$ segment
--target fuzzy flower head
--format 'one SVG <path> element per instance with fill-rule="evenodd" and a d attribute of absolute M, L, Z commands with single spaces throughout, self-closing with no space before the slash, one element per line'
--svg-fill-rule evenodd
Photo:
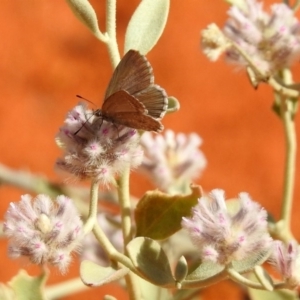
<path fill-rule="evenodd" d="M 293 10 L 283 3 L 277 4 L 273 4 L 270 9 L 270 13 L 266 13 L 263 9 L 262 3 L 255 0 L 244 0 L 242 5 L 233 5 L 228 12 L 229 17 L 223 30 L 225 36 L 234 42 L 243 49 L 261 71 L 267 74 L 271 74 L 275 73 L 283 68 L 288 67 L 300 56 L 300 23 L 294 15 Z M 235 49 L 231 48 L 226 51 L 226 58 L 231 62 L 243 66 L 247 66 L 247 62 Z"/>
<path fill-rule="evenodd" d="M 62 273 L 66 271 L 71 259 L 71 252 L 77 249 L 82 236 L 82 223 L 75 207 L 70 199 L 64 196 L 58 196 L 54 202 L 47 195 L 38 195 L 34 200 L 28 195 L 23 195 L 19 203 L 10 203 L 10 206 L 5 216 L 4 231 L 5 235 L 9 238 L 9 256 L 13 258 L 24 256 L 28 257 L 31 262 L 35 264 L 43 264 L 48 263 L 52 265 L 57 266 Z"/>
<path fill-rule="evenodd" d="M 234 261 L 241 261 L 251 256 L 262 257 L 268 252 L 271 246 L 271 239 L 267 230 L 267 213 L 260 205 L 252 201 L 247 193 L 240 193 L 237 201 L 230 201 L 226 206 L 223 190 L 215 189 L 209 195 L 200 198 L 197 205 L 192 209 L 192 218 L 183 218 L 182 223 L 182 227 L 187 230 L 195 246 L 198 247 L 202 261 L 210 261 L 224 266 Z"/>
<path fill-rule="evenodd" d="M 194 133 L 187 135 L 180 133 L 176 135 L 171 130 L 167 130 L 164 135 L 157 135 L 154 137 L 148 132 L 144 133 L 141 139 L 141 144 L 144 151 L 144 158 L 140 167 L 139 170 L 149 176 L 157 187 L 163 191 L 168 191 L 184 189 L 189 186 L 192 180 L 199 176 L 206 165 L 206 160 L 203 153 L 198 149 L 202 142 L 201 138 L 196 134 Z"/>
<path fill-rule="evenodd" d="M 272 254 L 269 259 L 269 261 L 282 276 L 287 284 L 290 288 L 295 288 L 300 285 L 300 251 L 299 246 L 296 241 L 291 241 L 286 245 L 281 241 L 275 241 L 273 250 Z"/>
<path fill-rule="evenodd" d="M 139 145 L 139 135 L 137 131 L 128 127 L 120 126 L 105 121 L 94 114 L 91 110 L 87 110 L 84 104 L 80 104 L 68 113 L 67 117 L 57 136 L 57 143 L 65 150 L 64 157 L 57 161 L 57 166 L 61 169 L 70 173 L 82 179 L 89 178 L 99 181 L 104 184 L 110 183 L 116 174 L 120 174 L 129 165 L 134 168 L 141 163 L 143 153 Z"/>

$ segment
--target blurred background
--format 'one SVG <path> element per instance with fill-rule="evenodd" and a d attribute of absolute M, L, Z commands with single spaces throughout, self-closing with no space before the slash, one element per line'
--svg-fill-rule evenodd
<path fill-rule="evenodd" d="M 202 148 L 209 164 L 198 182 L 206 192 L 216 187 L 225 189 L 227 198 L 232 198 L 242 191 L 248 192 L 253 199 L 261 203 L 275 218 L 279 217 L 281 203 L 285 147 L 282 123 L 271 109 L 273 98 L 271 88 L 262 83 L 256 91 L 250 86 L 245 72 L 236 70 L 222 61 L 210 63 L 200 50 L 200 31 L 213 21 L 222 28 L 226 19 L 227 4 L 220 0 L 216 1 L 191 0 L 187 1 L 173 0 L 171 4 L 169 18 L 165 31 L 155 48 L 147 56 L 153 67 L 157 84 L 163 86 L 169 94 L 174 96 L 180 101 L 181 109 L 176 113 L 168 115 L 162 120 L 165 127 L 183 133 L 197 132 L 204 140 Z M 11 0 L 1 0 L 0 19 L 0 132 L 1 163 L 15 170 L 23 170 L 44 176 L 58 183 L 64 183 L 67 178 L 54 171 L 54 163 L 61 152 L 55 144 L 54 138 L 68 111 L 77 104 L 76 94 L 80 94 L 100 107 L 104 93 L 112 72 L 105 45 L 96 40 L 84 25 L 78 21 L 64 1 Z M 1 259 L 0 282 L 7 282 L 22 266 L 31 274 L 38 274 L 38 269 L 23 262 L 7 259 L 7 242 L 1 239 L 0 255 Z M 131 15 L 140 0 L 119 0 L 117 18 L 118 43 L 122 54 L 125 30 Z M 243 299 L 242 292 L 234 283 L 228 281 L 204 290 L 204 299 L 218 299 L 223 294 L 228 299 Z M 122 299 L 128 299 L 115 284 L 70 296 L 63 299 L 101 299 L 106 292 Z M 7 186 L 0 185 L 1 218 L 12 201 L 17 201 L 26 191 Z M 298 159 L 292 229 L 295 237 L 300 239 L 300 208 L 299 163 Z M 154 188 L 148 180 L 140 175 L 132 173 L 131 193 L 139 198 L 149 189 Z M 63 276 L 53 269 L 49 284 L 77 277 L 79 264 L 75 261 L 67 275 Z M 104 31 L 105 2 L 93 0 L 92 4 L 97 12 L 101 30 Z M 294 67 L 295 79 L 299 79 L 300 66 L 298 61 Z M 299 120 L 296 120 L 299 133 L 300 127 Z"/>

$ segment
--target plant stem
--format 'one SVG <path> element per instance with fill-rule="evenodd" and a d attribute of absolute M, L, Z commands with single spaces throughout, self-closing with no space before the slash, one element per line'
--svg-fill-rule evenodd
<path fill-rule="evenodd" d="M 131 228 L 132 230 L 131 217 L 131 206 L 129 189 L 130 167 L 128 166 L 124 171 L 118 181 L 118 190 L 119 202 L 121 207 L 122 223 L 122 228 L 124 243 L 124 251 L 126 254 L 126 245 L 131 241 L 132 237 L 132 233 Z M 137 279 L 134 274 L 130 273 L 125 277 L 130 299 L 140 299 L 140 294 Z"/>
<path fill-rule="evenodd" d="M 130 171 L 129 166 L 123 171 L 122 175 L 118 181 L 118 190 L 119 202 L 121 207 L 122 221 L 122 227 L 124 242 L 124 248 L 129 243 L 132 238 L 131 233 L 132 226 L 131 223 L 131 205 L 129 191 L 129 181 Z"/>
<path fill-rule="evenodd" d="M 98 193 L 99 185 L 98 181 L 96 181 L 94 180 L 91 185 L 90 196 L 89 212 L 88 217 L 84 225 L 84 233 L 86 234 L 93 230 L 95 224 L 97 219 L 97 215 L 98 197 Z"/>
<path fill-rule="evenodd" d="M 120 60 L 120 56 L 118 48 L 118 46 L 116 38 L 116 0 L 106 0 L 106 31 L 108 35 L 109 39 L 107 43 L 107 46 L 110 58 L 113 68 L 114 70 Z"/>
<path fill-rule="evenodd" d="M 292 112 L 290 108 L 292 105 L 291 101 L 287 99 L 282 103 L 281 114 L 283 122 L 286 142 L 286 156 L 285 160 L 284 183 L 283 194 L 281 214 L 281 218 L 284 222 L 284 231 L 290 232 L 291 215 L 292 209 L 293 196 L 295 181 L 296 154 L 296 139 L 295 124 L 293 119 Z"/>
<path fill-rule="evenodd" d="M 294 188 L 295 183 L 296 159 L 296 133 L 294 119 L 295 110 L 294 107 L 293 99 L 286 98 L 280 94 L 281 98 L 280 109 L 281 117 L 283 122 L 286 145 L 285 169 L 284 172 L 284 181 L 282 201 L 281 218 L 282 225 L 278 233 L 281 240 L 287 241 L 293 238 L 291 232 L 290 228 L 291 224 L 291 218 L 293 198 Z M 282 77 L 284 84 L 293 84 L 291 73 L 288 69 L 284 69 L 282 73 Z"/>

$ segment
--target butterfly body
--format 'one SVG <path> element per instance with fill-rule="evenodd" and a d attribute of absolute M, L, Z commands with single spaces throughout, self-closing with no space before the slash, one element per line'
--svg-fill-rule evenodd
<path fill-rule="evenodd" d="M 130 50 L 124 56 L 115 70 L 112 77 L 105 94 L 105 99 L 101 108 L 95 111 L 95 115 L 100 117 L 105 120 L 113 123 L 137 129 L 159 132 L 162 131 L 163 127 L 159 120 L 163 117 L 167 109 L 168 98 L 165 90 L 154 83 L 153 69 L 145 56 L 141 55 L 138 51 Z"/>

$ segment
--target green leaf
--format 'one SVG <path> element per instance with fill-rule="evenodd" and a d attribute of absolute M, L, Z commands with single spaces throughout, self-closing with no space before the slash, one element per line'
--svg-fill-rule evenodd
<path fill-rule="evenodd" d="M 159 191 L 151 191 L 146 193 L 138 203 L 135 212 L 135 218 L 137 229 L 136 236 L 146 236 L 155 239 L 164 239 L 181 229 L 182 216 L 189 216 L 191 212 L 191 208 L 197 204 L 197 200 L 201 197 L 200 187 L 196 186 L 191 187 L 192 191 L 191 195 L 179 195 L 171 196 Z"/>
<path fill-rule="evenodd" d="M 103 267 L 93 262 L 87 260 L 83 260 L 80 266 L 80 276 L 84 284 L 85 284 L 89 286 L 100 286 L 111 282 L 116 281 L 122 278 L 127 274 L 129 273 L 129 269 L 127 268 L 123 268 L 116 270 L 110 267 Z"/>
<path fill-rule="evenodd" d="M 13 288 L 11 288 L 6 285 L 2 283 L 0 283 L 0 299 L 3 300 L 15 300 L 15 295 L 12 289 Z"/>
<path fill-rule="evenodd" d="M 178 262 L 177 263 L 175 270 L 175 275 L 174 273 L 177 282 L 182 282 L 185 278 L 188 272 L 188 267 L 187 262 L 184 256 L 181 256 Z"/>
<path fill-rule="evenodd" d="M 97 16 L 93 8 L 89 2 L 88 0 L 66 0 L 73 12 L 79 20 L 89 28 L 95 36 L 103 40 L 103 36 L 99 29 L 98 24 Z"/>
<path fill-rule="evenodd" d="M 178 111 L 180 108 L 180 104 L 178 100 L 174 97 L 173 96 L 169 96 L 168 99 L 168 104 L 167 113 L 170 113 Z"/>
<path fill-rule="evenodd" d="M 127 250 L 130 258 L 133 264 L 138 270 L 145 279 L 156 285 L 163 286 L 175 286 L 175 281 L 173 277 L 168 259 L 165 253 L 161 247 L 160 247 L 159 243 L 149 238 L 143 237 L 139 237 L 132 240 L 127 246 Z"/>
<path fill-rule="evenodd" d="M 147 54 L 153 47 L 157 42 L 161 35 L 164 29 L 167 19 L 169 10 L 170 0 L 142 0 L 132 16 L 127 28 L 125 38 L 125 44 L 124 53 L 126 53 L 131 49 L 137 50 L 142 54 Z"/>
<path fill-rule="evenodd" d="M 204 280 L 217 274 L 224 270 L 225 267 L 212 262 L 207 261 L 202 263 L 191 273 L 187 276 L 185 281 L 197 281 Z"/>
<path fill-rule="evenodd" d="M 295 291 L 287 290 L 277 290 L 270 292 L 271 291 L 266 291 L 255 289 L 248 288 L 249 295 L 251 300 L 299 300 L 299 299 L 296 292 Z"/>
<path fill-rule="evenodd" d="M 12 279 L 8 284 L 13 290 L 15 294 L 15 298 L 13 299 L 24 300 L 44 300 L 46 299 L 43 293 L 43 291 L 46 281 L 48 277 L 48 274 L 44 273 L 41 275 L 37 277 L 33 277 L 29 275 L 28 274 L 25 270 L 20 270 L 18 274 L 14 277 Z"/>

